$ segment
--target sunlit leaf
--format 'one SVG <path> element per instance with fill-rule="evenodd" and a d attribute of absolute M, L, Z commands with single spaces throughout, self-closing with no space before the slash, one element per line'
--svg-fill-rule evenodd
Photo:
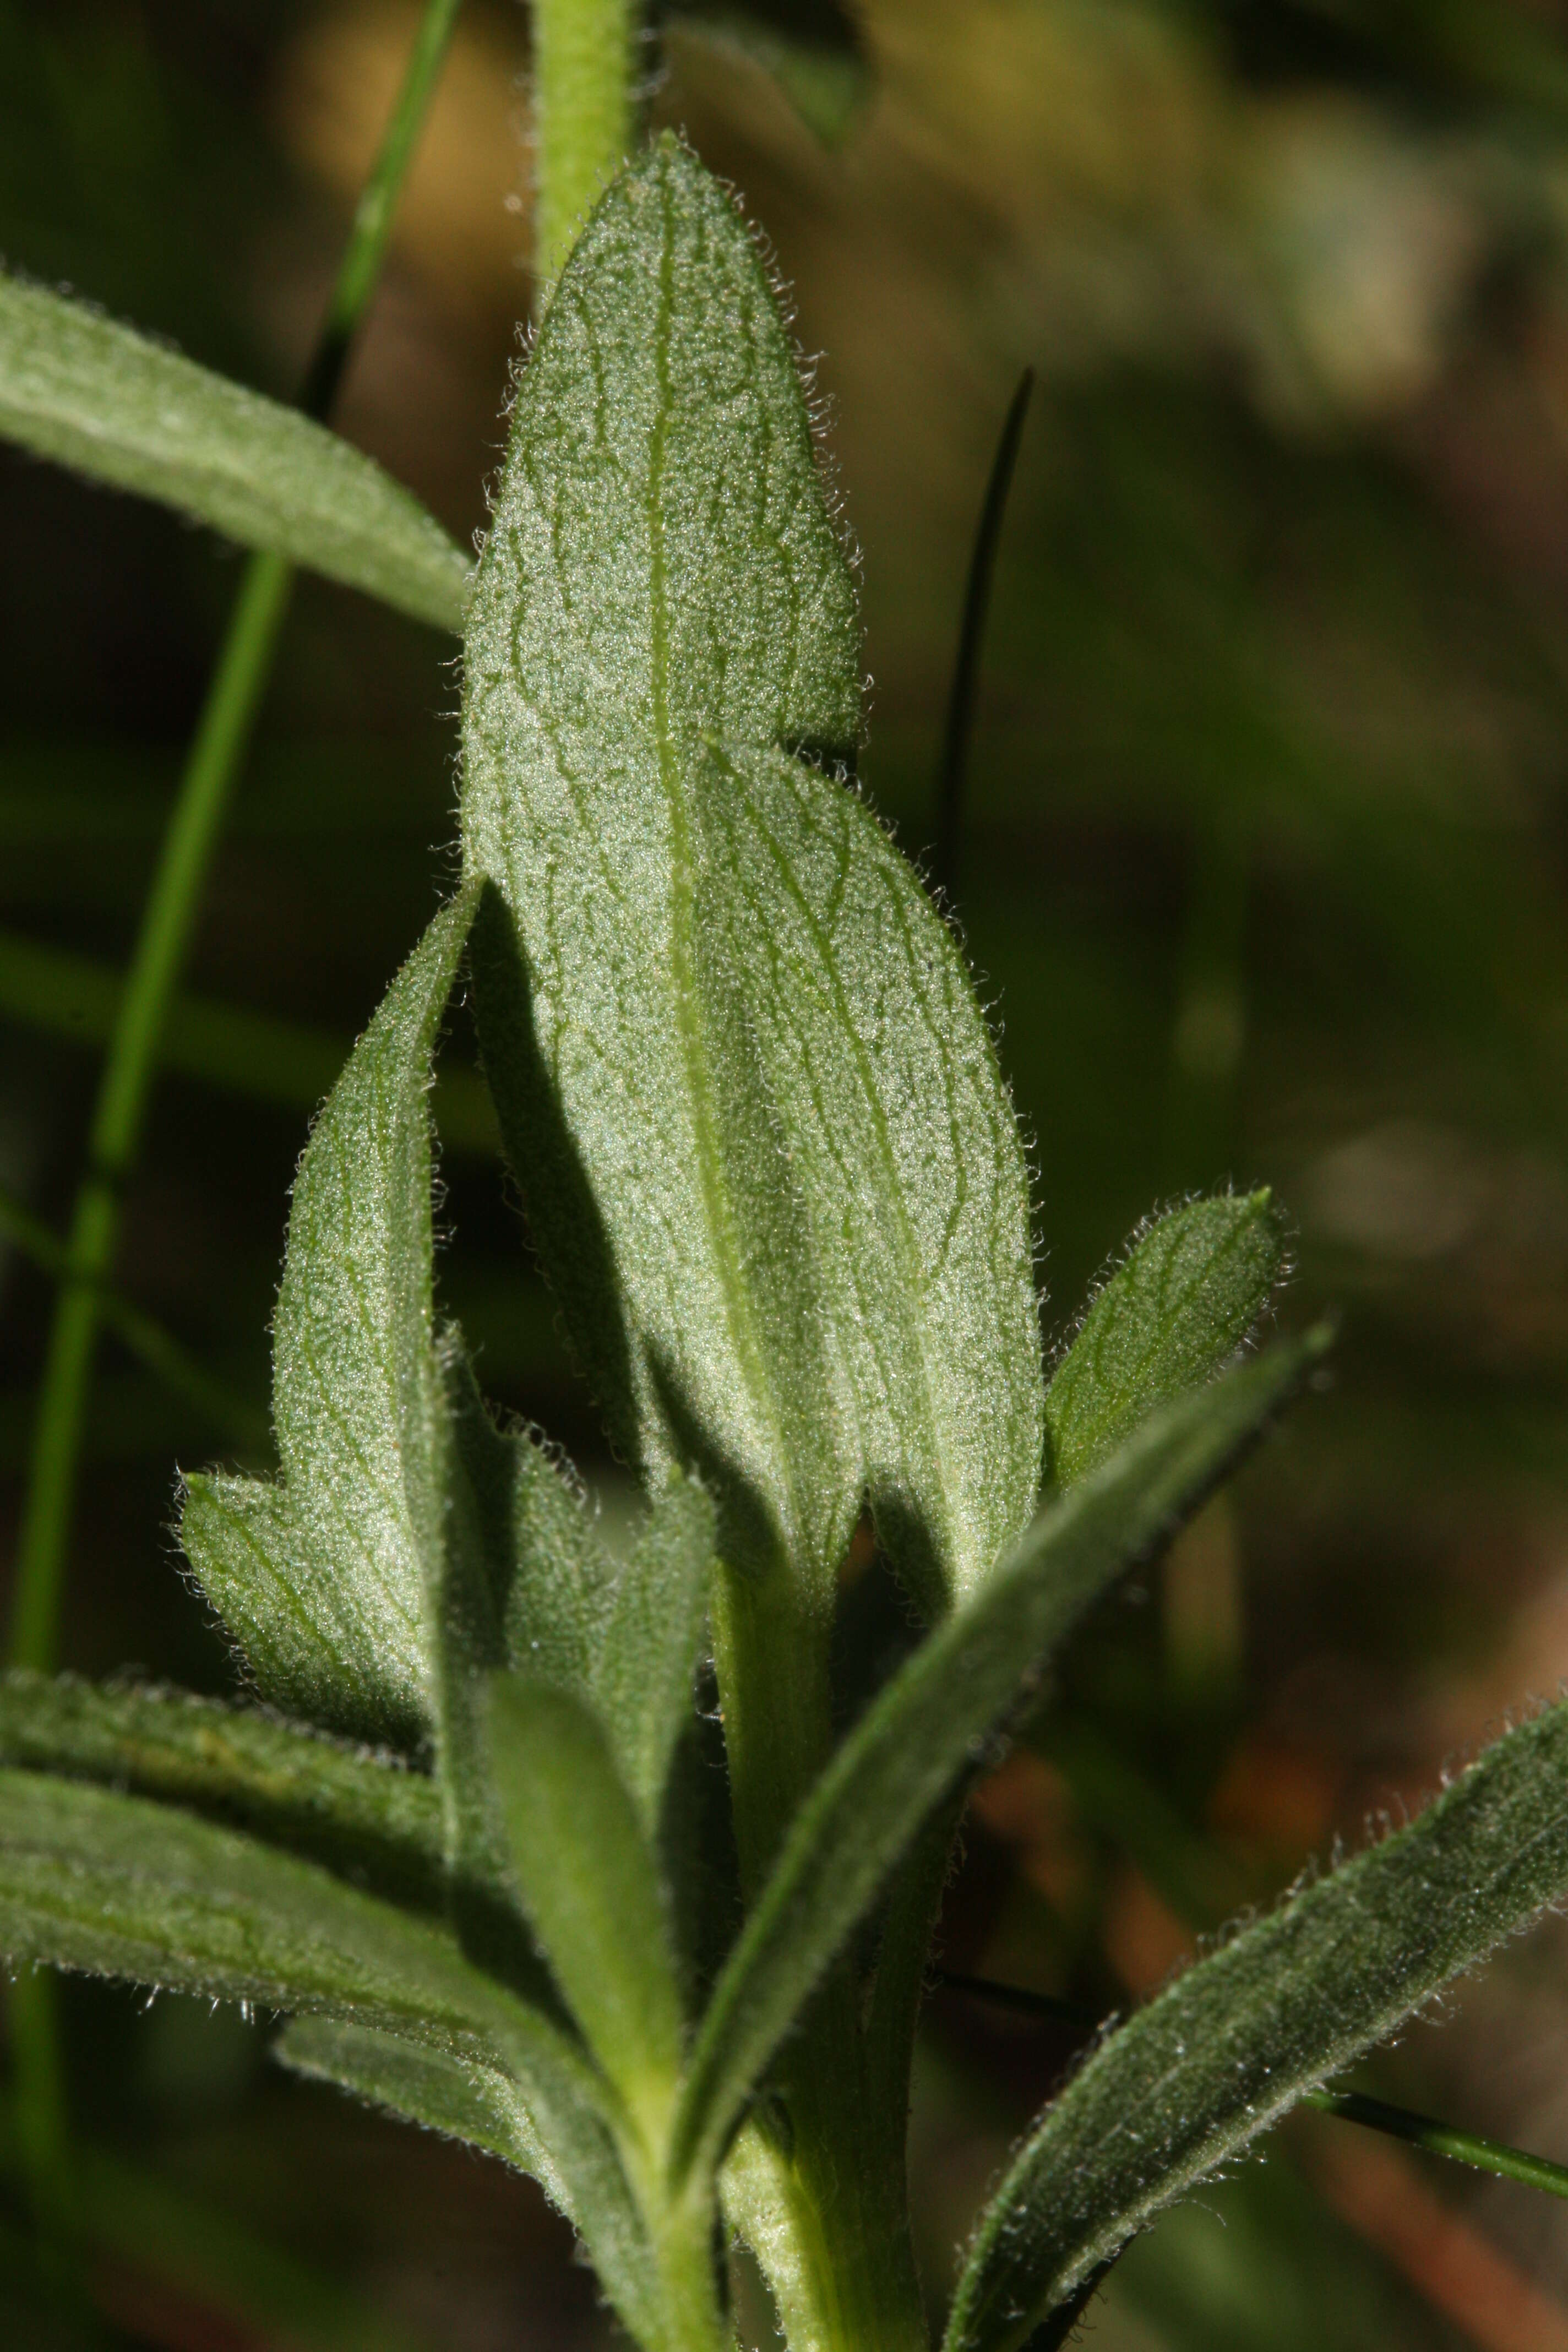
<path fill-rule="evenodd" d="M 250 547 L 272 551 L 444 628 L 460 629 L 470 561 L 416 501 L 370 459 L 304 415 L 205 369 L 80 302 L 0 276 L 0 435 L 99 480 L 169 504 Z"/>
<path fill-rule="evenodd" d="M 1415 1823 L 1300 1894 L 1193 1968 L 1098 2049 L 1046 2113 L 984 2216 L 963 2275 L 947 2332 L 945 2352 L 1010 2352 L 1027 2339 L 1036 2323 L 1151 2219 L 1282 2116 L 1300 2095 L 1354 2059 L 1568 1888 L 1568 1707 L 1560 1706 L 1500 1739 Z"/>
<path fill-rule="evenodd" d="M 826 1591 L 868 1488 L 888 1543 L 933 1612 L 946 1591 L 971 1590 L 1027 1519 L 1038 1484 L 1042 1412 L 1025 1170 L 989 1038 L 952 943 L 903 862 L 832 768 L 853 757 L 860 728 L 860 655 L 850 576 L 826 499 L 795 362 L 756 250 L 729 200 L 689 154 L 666 139 L 606 194 L 562 278 L 519 386 L 511 445 L 466 635 L 464 829 L 468 872 L 491 883 L 475 937 L 476 991 L 488 1068 L 538 1244 L 616 1438 L 648 1475 L 672 1461 L 701 1465 L 716 1486 L 731 1562 L 788 1555 Z"/>
<path fill-rule="evenodd" d="M 1152 1417 L 1110 1461 L 1043 1511 L 974 1599 L 930 1635 L 873 1703 L 808 1797 L 717 1988 L 692 2057 L 679 2135 L 679 2152 L 695 2163 L 720 2149 L 742 2103 L 835 1952 L 875 1899 L 889 1868 L 943 1797 L 985 1754 L 987 1738 L 1016 1703 L 1022 1685 L 1115 1574 L 1193 1509 L 1297 1386 L 1326 1342 L 1315 1335 L 1271 1351 Z"/>
<path fill-rule="evenodd" d="M 274 1337 L 274 1413 L 282 1475 L 277 1485 L 212 1475 L 189 1480 L 181 1539 L 204 1589 L 237 1639 L 264 1696 L 318 1723 L 415 1744 L 428 1722 L 430 1663 L 424 1632 L 426 1576 L 443 1552 L 447 1496 L 447 1406 L 433 1332 L 429 1077 L 433 1044 L 468 929 L 469 901 L 444 908 L 389 991 L 318 1118 L 296 1182 Z"/>
<path fill-rule="evenodd" d="M 1268 1191 L 1196 1201 L 1162 1218 L 1134 1241 L 1127 1257 L 1095 1297 L 1047 1388 L 1046 1410 L 1052 1468 L 1058 1485 L 1068 1486 L 1108 1458 L 1147 1412 L 1218 1371 L 1266 1311 L 1284 1272 L 1284 1238 Z"/>

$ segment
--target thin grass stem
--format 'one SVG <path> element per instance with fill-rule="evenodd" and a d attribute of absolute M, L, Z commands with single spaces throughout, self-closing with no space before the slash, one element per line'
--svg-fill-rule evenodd
<path fill-rule="evenodd" d="M 269 1423 L 264 1412 L 212 1374 L 197 1357 L 155 1319 L 110 1286 L 99 1286 L 98 1318 L 145 1367 L 173 1392 L 187 1399 L 226 1438 L 248 1452 L 267 1446 Z M 58 1278 L 66 1274 L 69 1264 L 68 1245 L 21 1203 L 0 1188 L 0 1236 L 23 1253 L 44 1272 Z"/>
<path fill-rule="evenodd" d="M 958 887 L 968 761 L 978 685 L 979 666 L 1001 530 L 1035 380 L 1033 368 L 1024 369 L 1001 429 L 973 547 L 957 652 L 949 697 L 937 786 L 936 842 L 931 863 L 932 879 L 951 902 Z"/>
<path fill-rule="evenodd" d="M 136 1156 L 169 1004 L 185 960 L 210 860 L 265 691 L 291 586 L 292 568 L 274 554 L 251 555 L 190 751 L 142 919 L 94 1106 L 87 1170 L 76 1198 L 37 1406 L 16 1562 L 10 1655 L 13 1664 L 49 1672 L 56 1664 L 73 1502 L 104 1284 L 111 1272 L 121 1229 L 122 1195 Z M 429 0 L 395 108 L 353 226 L 318 350 L 305 378 L 302 404 L 320 416 L 333 395 L 384 257 L 395 206 L 437 76 L 459 0 Z M 51 1995 L 15 2004 L 11 2022 L 18 2137 L 40 2211 L 60 2210 L 60 2185 L 68 2176 L 68 2133 Z"/>
<path fill-rule="evenodd" d="M 1437 2120 L 1362 2093 L 1321 2090 L 1303 2094 L 1299 2105 L 1381 2133 L 1468 2167 L 1517 2181 L 1559 2198 L 1568 2199 L 1568 2168 L 1483 2136 L 1459 2131 Z M 938 1969 L 931 1973 L 936 1987 L 1088 2035 L 1098 2032 L 1106 2021 L 1085 2007 L 1040 1991 Z"/>

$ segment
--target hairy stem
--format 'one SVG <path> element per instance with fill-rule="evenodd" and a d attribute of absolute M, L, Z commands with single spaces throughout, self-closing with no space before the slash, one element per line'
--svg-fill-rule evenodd
<path fill-rule="evenodd" d="M 265 689 L 292 581 L 291 567 L 274 554 L 252 555 L 194 739 L 146 905 L 103 1070 L 90 1129 L 88 1168 L 76 1199 L 37 1412 L 16 1557 L 10 1662 L 47 1672 L 56 1663 L 71 1516 L 103 1290 L 117 1252 L 124 1187 L 135 1162 L 167 1010 L 184 962 L 210 861 Z M 303 404 L 319 416 L 329 407 L 384 258 L 394 210 L 456 15 L 459 0 L 429 0 L 387 131 L 356 215 L 315 359 L 307 373 Z M 30 2174 L 45 2195 L 66 2168 L 66 2123 L 48 1999 L 17 2003 L 12 2020 L 19 2137 Z"/>
<path fill-rule="evenodd" d="M 632 0 L 535 0 L 533 11 L 533 93 L 535 158 L 535 282 L 541 305 L 567 257 L 584 217 L 627 154 L 633 133 L 633 60 L 637 13 Z"/>

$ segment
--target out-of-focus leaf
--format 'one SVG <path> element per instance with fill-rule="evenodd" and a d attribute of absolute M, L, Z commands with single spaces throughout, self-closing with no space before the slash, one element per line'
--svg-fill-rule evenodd
<path fill-rule="evenodd" d="M 870 97 L 873 76 L 851 20 L 837 8 L 810 11 L 814 23 L 796 31 L 761 14 L 739 8 L 719 8 L 710 12 L 682 7 L 664 18 L 665 36 L 750 61 L 773 77 L 804 123 L 826 148 L 843 142 Z"/>
<path fill-rule="evenodd" d="M 250 547 L 272 551 L 446 629 L 461 628 L 470 561 L 416 501 L 371 460 L 318 423 L 200 366 L 80 302 L 0 276 L 0 435 L 101 481 L 172 505 Z"/>
<path fill-rule="evenodd" d="M 429 1778 L 311 1731 L 281 1724 L 267 1715 L 176 1692 L 95 1685 L 69 1676 L 53 1678 L 18 1670 L 0 1677 L 0 1763 L 54 1772 L 191 1806 L 343 1871 L 361 1872 L 379 1891 L 436 1908 L 443 1898 L 443 1861 L 439 1798 Z"/>
<path fill-rule="evenodd" d="M 264 1695 L 311 1720 L 408 1745 L 417 1742 L 428 1719 L 430 1662 L 425 1633 L 426 1581 L 445 1549 L 448 1465 L 447 1408 L 433 1333 L 429 1077 L 434 1042 L 468 929 L 471 901 L 463 898 L 442 911 L 393 984 L 319 1117 L 296 1181 L 274 1337 L 274 1412 L 282 1476 L 276 1485 L 213 1475 L 189 1480 L 181 1539 L 205 1592 L 237 1640 Z"/>
<path fill-rule="evenodd" d="M 1349 2063 L 1568 1888 L 1568 1706 L 1559 1706 L 1501 1738 L 1414 1824 L 1304 1891 L 1194 1967 L 1126 2025 L 1112 2032 L 1048 2109 L 984 2216 L 953 2304 L 946 2352 L 1011 2352 L 1039 2320 L 1147 2221 L 1284 2115 L 1300 2096 Z"/>
<path fill-rule="evenodd" d="M 498 1676 L 489 1690 L 489 1729 L 492 1764 L 515 1877 L 542 1948 L 590 2047 L 621 2096 L 650 2154 L 663 2146 L 681 2060 L 681 2021 L 665 1901 L 656 1861 L 601 1722 L 580 1699 L 526 1675 Z"/>
<path fill-rule="evenodd" d="M 715 1992 L 692 2055 L 678 2133 L 679 2156 L 695 2163 L 719 2148 L 742 2103 L 835 1952 L 874 1900 L 889 1869 L 943 1796 L 984 1753 L 986 1740 L 1016 1701 L 1021 1687 L 1110 1578 L 1192 1510 L 1299 1385 L 1327 1343 L 1321 1332 L 1269 1352 L 1151 1417 L 1112 1459 L 1042 1512 L 974 1599 L 939 1627 L 895 1675 L 841 1747 L 805 1803 Z"/>
<path fill-rule="evenodd" d="M 347 1040 L 310 1027 L 186 994 L 174 999 L 164 1033 L 160 1059 L 174 1072 L 289 1110 L 313 1109 L 335 1083 L 352 1051 Z M 0 932 L 0 1013 L 81 1045 L 103 1045 L 112 1034 L 124 982 L 110 967 L 73 953 Z M 493 1152 L 499 1142 L 495 1116 L 482 1079 L 472 1070 L 457 1069 L 439 1075 L 433 1104 L 444 1143 L 452 1150 Z"/>
<path fill-rule="evenodd" d="M 826 502 L 795 362 L 755 248 L 725 195 L 688 153 L 667 139 L 610 189 L 563 275 L 520 385 L 510 453 L 467 631 L 464 827 L 468 872 L 491 883 L 475 935 L 476 992 L 488 1069 L 537 1239 L 616 1437 L 646 1471 L 696 1462 L 713 1480 L 732 1563 L 788 1555 L 826 1596 L 868 1490 L 887 1542 L 930 1606 L 976 1585 L 1026 1520 L 1037 1490 L 1042 1414 L 1025 1168 L 989 1037 L 952 943 L 910 871 L 850 793 L 819 767 L 853 756 L 860 727 L 859 645 L 850 577 Z"/>
<path fill-rule="evenodd" d="M 1235 1352 L 1267 1308 L 1284 1271 L 1284 1238 L 1268 1191 L 1196 1201 L 1161 1219 L 1135 1241 L 1126 1259 L 1095 1297 L 1047 1388 L 1046 1412 L 1053 1473 L 1058 1485 L 1068 1486 L 1110 1456 L 1148 1412 L 1215 1373 Z"/>

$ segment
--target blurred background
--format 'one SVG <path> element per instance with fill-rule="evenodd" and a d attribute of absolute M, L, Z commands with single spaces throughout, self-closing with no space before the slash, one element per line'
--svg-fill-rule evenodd
<path fill-rule="evenodd" d="M 1001 420 L 1025 365 L 1037 374 L 995 573 L 955 899 L 1034 1150 L 1047 1341 L 1057 1345 L 1137 1220 L 1194 1188 L 1268 1182 L 1289 1212 L 1299 1270 L 1283 1319 L 1343 1309 L 1334 1374 L 1152 1575 L 1116 1596 L 1076 1642 L 1051 1715 L 979 1793 L 942 1930 L 946 1966 L 1110 2011 L 1151 1990 L 1206 1931 L 1435 1788 L 1446 1766 L 1568 1676 L 1568 7 L 1560 0 L 885 0 L 780 2 L 762 16 L 674 19 L 647 51 L 648 106 L 739 186 L 789 283 L 862 576 L 871 694 L 865 783 L 912 855 L 934 841 L 938 753 L 971 541 Z M 456 668 L 446 642 L 305 579 L 211 888 L 132 1202 L 121 1282 L 200 1360 L 207 1387 L 177 1392 L 104 1340 L 71 1566 L 68 1664 L 226 1690 L 232 1675 L 172 1540 L 176 1467 L 266 1460 L 267 1336 L 290 1180 L 310 1113 L 453 872 Z M 70 1986 L 71 2093 L 104 2220 L 88 2287 L 112 2340 L 193 2352 L 598 2346 L 609 2331 L 564 2231 L 529 2184 L 269 2070 L 267 2020 Z M 274 394 L 296 385 L 416 22 L 404 0 L 0 0 L 0 255 Z M 0 451 L 0 1183 L 58 1231 L 67 1222 L 102 1040 L 184 749 L 239 574 L 234 553 L 165 515 Z M 1090 2315 L 1103 2352 L 1568 2347 L 1568 2211 L 1309 2115 L 1137 2245 Z M 530 280 L 528 16 L 512 0 L 468 0 L 337 421 L 466 537 L 480 529 Z M 1353 2078 L 1360 2086 L 1568 2160 L 1568 1937 L 1549 1922 Z M 472 1096 L 447 1087 L 444 1298 L 479 1345 L 488 1391 L 561 1439 L 613 1505 L 615 1486 Z M 912 2145 L 922 2258 L 933 2297 L 1005 2149 L 1070 2057 L 1071 2034 L 948 1990 L 928 2005 Z M 0 1563 L 10 1558 L 50 1286 L 0 1244 Z M 77 2335 L 0 2185 L 0 2305 L 7 2344 L 74 2345 Z M 473 1058 L 458 1012 L 447 1063 Z"/>

